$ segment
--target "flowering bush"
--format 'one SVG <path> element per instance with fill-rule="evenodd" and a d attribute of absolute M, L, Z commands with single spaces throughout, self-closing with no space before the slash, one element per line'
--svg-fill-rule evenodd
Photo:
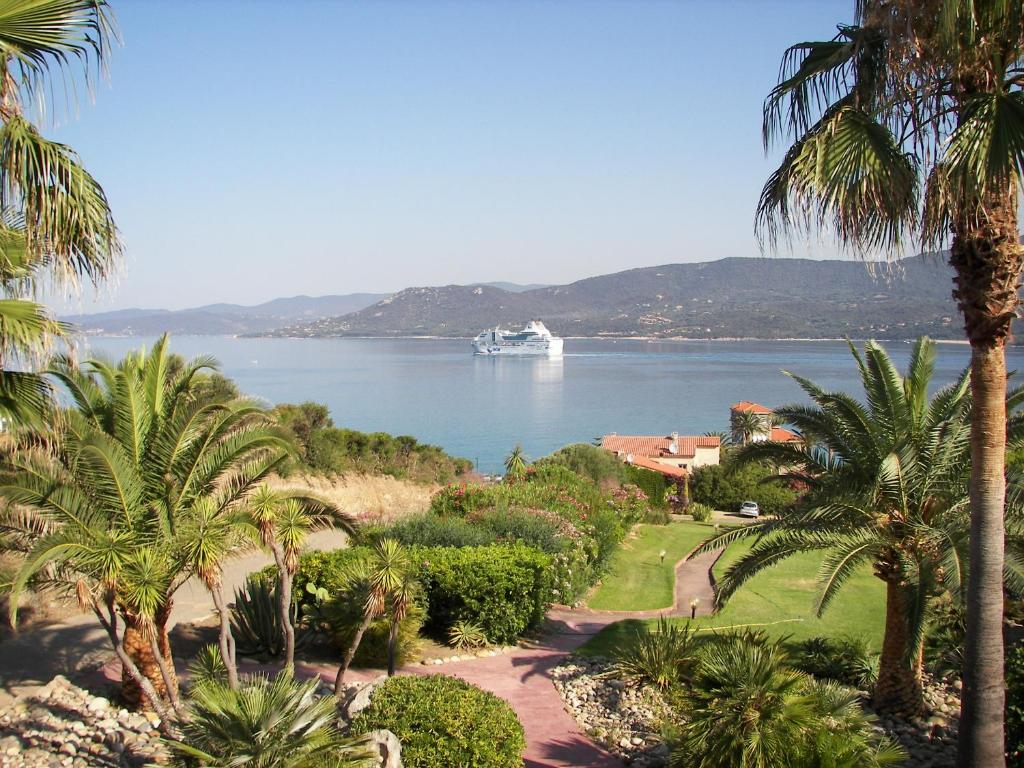
<path fill-rule="evenodd" d="M 649 508 L 649 499 L 646 493 L 636 485 L 628 484 L 612 491 L 608 502 L 628 525 L 643 520 Z"/>

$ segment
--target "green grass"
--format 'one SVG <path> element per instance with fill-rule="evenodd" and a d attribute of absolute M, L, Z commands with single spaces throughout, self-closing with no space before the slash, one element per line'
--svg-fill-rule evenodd
<path fill-rule="evenodd" d="M 822 554 L 801 553 L 759 574 L 742 587 L 717 615 L 699 618 L 693 623 L 700 628 L 722 628 L 753 625 L 775 637 L 789 636 L 794 642 L 818 635 L 833 637 L 864 637 L 877 651 L 880 647 L 884 621 L 884 585 L 866 569 L 851 578 L 822 617 L 818 618 L 814 611 L 818 590 L 816 577 Z M 606 627 L 580 649 L 580 653 L 592 655 L 611 655 L 613 650 L 630 637 L 642 621 L 627 620 Z M 714 572 L 717 577 L 750 546 L 741 542 L 730 547 L 717 563 Z"/>
<path fill-rule="evenodd" d="M 637 536 L 626 540 L 612 558 L 609 571 L 598 588 L 587 602 L 588 607 L 597 610 L 628 611 L 633 610 L 651 610 L 671 607 L 674 600 L 674 565 L 714 531 L 712 526 L 683 520 L 664 525 L 641 525 L 636 528 Z M 659 552 L 666 550 L 665 563 L 660 562 Z"/>

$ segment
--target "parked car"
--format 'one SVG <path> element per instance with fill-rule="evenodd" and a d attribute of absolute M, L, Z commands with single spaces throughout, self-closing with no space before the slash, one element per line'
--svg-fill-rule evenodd
<path fill-rule="evenodd" d="M 759 507 L 756 501 L 743 501 L 739 510 L 739 515 L 745 517 L 755 518 L 759 517 Z"/>

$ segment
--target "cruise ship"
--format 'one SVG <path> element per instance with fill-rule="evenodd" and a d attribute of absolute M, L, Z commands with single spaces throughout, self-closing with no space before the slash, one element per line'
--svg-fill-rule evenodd
<path fill-rule="evenodd" d="M 504 330 L 498 327 L 481 333 L 472 341 L 475 354 L 502 355 L 522 355 L 527 354 L 556 356 L 562 354 L 563 339 L 553 336 L 540 320 L 531 320 L 520 332 Z"/>

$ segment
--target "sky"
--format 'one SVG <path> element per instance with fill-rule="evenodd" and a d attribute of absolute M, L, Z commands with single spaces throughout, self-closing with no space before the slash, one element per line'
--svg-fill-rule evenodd
<path fill-rule="evenodd" d="M 851 21 L 853 0 L 310 0 L 112 0 L 123 43 L 112 52 L 108 77 L 72 113 L 50 116 L 45 133 L 74 147 L 106 190 L 126 247 L 124 264 L 116 281 L 63 303 L 64 310 L 89 311 L 134 307 L 175 309 L 217 302 L 252 304 L 282 296 L 396 291 L 409 286 L 496 281 L 555 284 L 636 267 L 760 255 L 752 220 L 759 190 L 781 156 L 782 147 L 765 157 L 760 136 L 761 104 L 777 77 L 781 54 L 792 42 L 832 37 L 837 23 Z M 834 258 L 830 245 L 798 243 L 792 256 Z"/>

